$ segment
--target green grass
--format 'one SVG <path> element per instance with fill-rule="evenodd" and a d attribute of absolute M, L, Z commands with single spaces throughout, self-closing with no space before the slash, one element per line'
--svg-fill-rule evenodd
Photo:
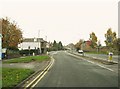
<path fill-rule="evenodd" d="M 2 71 L 2 87 L 14 87 L 15 86 L 25 79 L 35 71 L 28 69 L 24 69 L 10 68 L 3 68 Z"/>
<path fill-rule="evenodd" d="M 34 61 L 42 62 L 41 61 L 50 59 L 50 57 L 46 55 L 42 55 L 40 56 L 28 56 L 24 58 L 16 58 L 5 61 L 1 62 L 4 63 L 26 63 Z"/>

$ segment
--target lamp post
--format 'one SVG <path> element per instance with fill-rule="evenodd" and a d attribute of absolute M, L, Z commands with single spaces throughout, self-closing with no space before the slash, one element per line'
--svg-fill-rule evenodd
<path fill-rule="evenodd" d="M 40 35 L 40 30 L 38 30 L 38 49 L 39 47 L 38 51 L 40 52 L 37 52 L 41 54 L 41 46 Z"/>

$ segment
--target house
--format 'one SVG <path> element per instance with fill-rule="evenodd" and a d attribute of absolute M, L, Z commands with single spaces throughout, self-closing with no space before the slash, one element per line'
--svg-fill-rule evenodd
<path fill-rule="evenodd" d="M 75 45 L 72 43 L 71 43 L 67 45 L 66 49 L 74 51 L 76 51 Z"/>
<path fill-rule="evenodd" d="M 22 44 L 21 42 L 18 46 L 19 51 L 20 50 L 29 50 L 34 49 L 32 50 L 37 49 L 39 49 L 40 54 L 41 53 L 45 53 L 46 51 L 46 43 L 48 43 L 44 40 L 42 39 L 44 38 L 23 38 Z"/>
<path fill-rule="evenodd" d="M 91 41 L 89 40 L 85 41 L 81 44 L 81 50 L 88 51 L 93 51 L 94 49 L 89 45 L 91 45 Z"/>

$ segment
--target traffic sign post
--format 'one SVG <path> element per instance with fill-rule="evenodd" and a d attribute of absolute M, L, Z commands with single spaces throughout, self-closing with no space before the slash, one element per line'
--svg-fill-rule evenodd
<path fill-rule="evenodd" d="M 0 34 L 0 60 L 2 60 L 2 34 Z"/>

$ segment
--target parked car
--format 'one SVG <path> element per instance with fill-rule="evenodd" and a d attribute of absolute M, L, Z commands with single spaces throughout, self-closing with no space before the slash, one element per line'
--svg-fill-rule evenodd
<path fill-rule="evenodd" d="M 78 53 L 83 53 L 83 50 L 78 50 Z"/>
<path fill-rule="evenodd" d="M 83 57 L 84 55 L 84 54 L 83 50 L 78 50 L 78 54 L 79 52 Z"/>

